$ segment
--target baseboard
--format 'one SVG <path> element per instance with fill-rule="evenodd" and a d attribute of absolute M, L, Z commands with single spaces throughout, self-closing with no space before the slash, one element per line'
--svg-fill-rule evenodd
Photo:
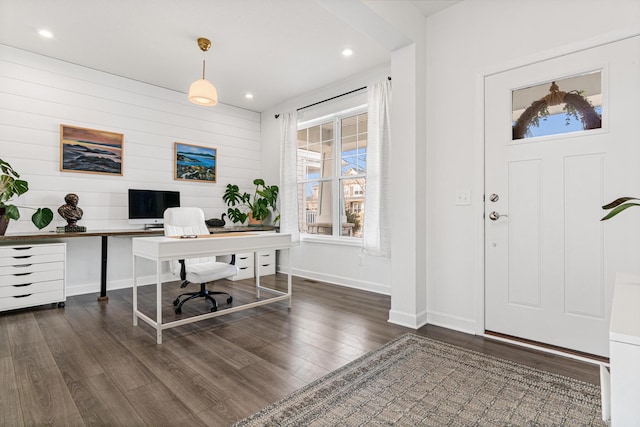
<path fill-rule="evenodd" d="M 476 321 L 472 319 L 432 311 L 428 311 L 427 316 L 427 323 L 465 333 L 476 335 L 477 327 Z"/>
<path fill-rule="evenodd" d="M 293 268 L 290 274 L 300 277 L 308 279 L 320 281 L 332 284 L 386 295 L 390 295 L 390 287 L 376 283 L 347 278 L 345 277 L 321 273 L 301 269 Z M 287 273 L 286 269 L 277 268 L 277 272 L 286 274 Z"/>
<path fill-rule="evenodd" d="M 93 282 L 84 284 L 72 286 L 67 286 L 65 290 L 67 297 L 71 296 L 82 295 L 100 292 L 100 282 Z M 133 279 L 124 279 L 120 280 L 107 281 L 107 293 L 112 290 L 131 288 L 133 287 Z M 156 283 L 156 275 L 137 278 L 139 285 L 147 285 Z M 161 274 L 161 281 L 164 282 L 172 281 L 176 280 L 175 276 L 170 273 Z"/>
<path fill-rule="evenodd" d="M 401 326 L 407 327 L 416 330 L 423 326 L 427 324 L 427 313 L 423 312 L 417 315 L 414 315 L 393 310 L 390 310 L 388 322 Z"/>

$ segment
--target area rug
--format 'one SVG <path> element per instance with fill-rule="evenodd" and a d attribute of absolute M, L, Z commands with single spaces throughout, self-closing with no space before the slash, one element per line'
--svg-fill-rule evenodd
<path fill-rule="evenodd" d="M 447 426 L 604 426 L 601 416 L 600 390 L 597 386 L 496 358 L 413 334 L 407 334 L 319 379 L 250 417 L 239 422 L 236 426 Z"/>

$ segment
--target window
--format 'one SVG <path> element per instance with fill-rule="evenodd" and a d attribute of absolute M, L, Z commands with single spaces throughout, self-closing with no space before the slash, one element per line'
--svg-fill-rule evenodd
<path fill-rule="evenodd" d="M 512 137 L 513 141 L 522 139 L 598 129 L 602 127 L 603 100 L 602 85 L 602 71 L 596 71 L 579 75 L 564 78 L 512 91 Z"/>
<path fill-rule="evenodd" d="M 298 129 L 297 144 L 298 192 L 300 212 L 299 220 L 302 233 L 361 238 L 364 221 L 365 188 L 366 182 L 367 116 L 366 107 L 359 107 L 358 110 L 340 113 L 311 122 L 299 123 Z"/>

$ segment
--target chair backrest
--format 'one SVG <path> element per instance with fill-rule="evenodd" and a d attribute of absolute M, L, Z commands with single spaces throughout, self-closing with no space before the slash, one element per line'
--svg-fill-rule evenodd
<path fill-rule="evenodd" d="M 206 225 L 204 213 L 200 208 L 192 207 L 177 207 L 166 209 L 164 213 L 164 232 L 165 236 L 196 235 L 205 235 L 210 233 Z"/>
<path fill-rule="evenodd" d="M 200 208 L 192 207 L 176 207 L 166 209 L 164 213 L 164 236 L 170 236 L 193 235 L 208 235 L 209 231 L 206 225 L 204 213 Z M 200 263 L 216 261 L 216 257 L 205 257 L 185 260 L 186 266 Z M 178 261 L 173 261 L 170 263 L 172 273 L 179 274 L 180 270 L 180 265 Z"/>

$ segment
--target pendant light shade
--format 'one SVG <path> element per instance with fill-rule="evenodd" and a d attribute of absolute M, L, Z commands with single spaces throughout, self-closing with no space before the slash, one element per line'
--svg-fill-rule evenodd
<path fill-rule="evenodd" d="M 215 106 L 218 102 L 217 91 L 213 84 L 207 80 L 203 78 L 195 81 L 190 85 L 188 96 L 188 100 L 193 103 L 198 105 L 209 106 Z"/>
<path fill-rule="evenodd" d="M 188 100 L 194 104 L 206 106 L 215 106 L 218 102 L 217 91 L 215 87 L 212 83 L 205 79 L 205 60 L 203 59 L 202 79 L 194 81 L 190 86 L 188 96 Z M 201 50 L 205 52 L 210 48 L 211 42 L 205 38 L 198 38 L 197 43 Z"/>

